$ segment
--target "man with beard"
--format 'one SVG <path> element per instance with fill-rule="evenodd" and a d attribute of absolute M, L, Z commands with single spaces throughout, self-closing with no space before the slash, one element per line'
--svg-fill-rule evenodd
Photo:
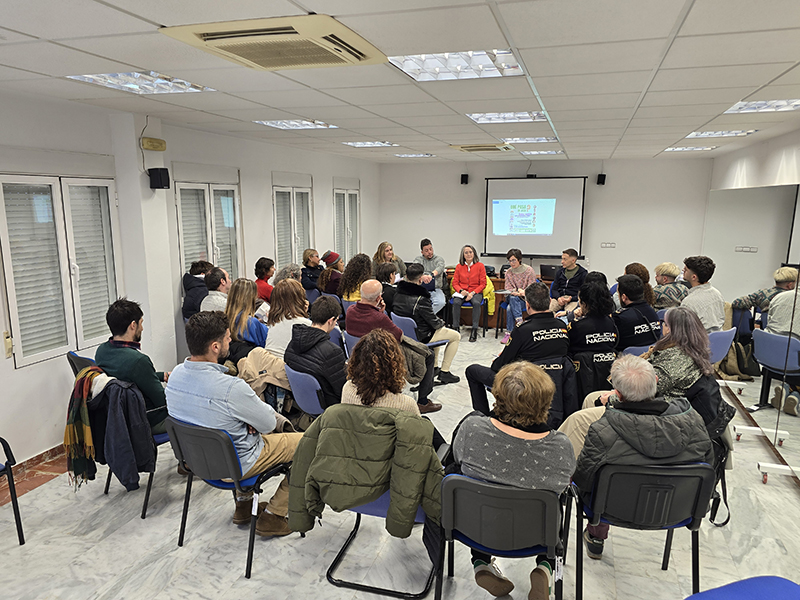
<path fill-rule="evenodd" d="M 148 420 L 153 434 L 166 433 L 164 422 L 167 416 L 166 399 L 164 389 L 161 382 L 167 382 L 170 373 L 156 372 L 150 358 L 140 350 L 143 327 L 143 312 L 138 303 L 123 297 L 111 304 L 106 315 L 106 320 L 112 335 L 110 339 L 98 347 L 95 357 L 96 364 L 109 376 L 135 384 L 144 397 Z"/>
<path fill-rule="evenodd" d="M 187 345 L 191 356 L 175 368 L 169 380 L 166 391 L 169 414 L 174 418 L 204 427 L 224 430 L 229 434 L 239 458 L 244 479 L 257 475 L 280 463 L 291 461 L 302 433 L 274 433 L 278 420 L 272 407 L 261 400 L 244 380 L 227 375 L 227 368 L 218 363 L 228 355 L 231 337 L 227 319 L 223 312 L 199 312 L 190 318 L 185 327 Z M 259 506 L 256 533 L 266 537 L 287 535 L 291 532 L 287 523 L 289 484 L 287 475 L 267 504 Z M 233 518 L 234 524 L 245 524 L 250 521 L 252 497 L 251 493 L 236 497 L 236 508 Z"/>

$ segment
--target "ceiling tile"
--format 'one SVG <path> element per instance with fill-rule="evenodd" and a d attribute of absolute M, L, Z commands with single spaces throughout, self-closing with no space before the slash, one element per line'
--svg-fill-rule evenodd
<path fill-rule="evenodd" d="M 155 117 L 170 121 L 182 123 L 227 123 L 231 125 L 241 122 L 236 120 L 214 114 L 190 110 L 179 110 L 170 112 L 149 113 L 151 117 Z"/>
<path fill-rule="evenodd" d="M 305 88 L 306 89 L 281 91 L 251 92 L 237 93 L 238 96 L 257 103 L 276 108 L 284 108 L 288 109 L 295 108 L 319 106 L 335 106 L 344 104 L 340 100 L 331 97 L 321 92 Z"/>
<path fill-rule="evenodd" d="M 762 129 L 770 125 L 784 122 L 800 117 L 790 112 L 772 112 L 768 113 L 728 114 L 723 114 L 707 123 L 704 127 L 705 130 L 718 129 Z"/>
<path fill-rule="evenodd" d="M 634 107 L 641 93 L 623 93 L 621 94 L 603 94 L 579 96 L 552 96 L 542 95 L 543 102 L 548 111 L 579 111 L 585 109 L 611 109 L 630 108 Z"/>
<path fill-rule="evenodd" d="M 42 79 L 43 75 L 39 73 L 35 73 L 28 71 L 7 67 L 0 65 L 0 81 L 26 80 L 27 79 Z"/>
<path fill-rule="evenodd" d="M 565 40 L 590 43 L 659 38 L 667 37 L 684 4 L 684 0 L 597 0 L 587 1 L 539 0 L 535 2 L 500 4 L 500 11 L 517 46 L 521 48 L 527 48 L 564 45 Z"/>
<path fill-rule="evenodd" d="M 727 102 L 722 103 L 695 105 L 656 106 L 650 107 L 639 107 L 635 116 L 639 118 L 683 117 L 711 117 L 719 114 L 730 108 L 731 104 Z"/>
<path fill-rule="evenodd" d="M 13 43 L 25 41 L 32 41 L 36 39 L 32 36 L 30 36 L 14 31 L 13 31 L 0 27 L 0 44 Z"/>
<path fill-rule="evenodd" d="M 757 87 L 766 83 L 788 68 L 792 63 L 784 62 L 780 63 L 691 68 L 679 69 L 659 69 L 648 91 L 666 91 L 717 88 L 744 87 Z"/>
<path fill-rule="evenodd" d="M 627 119 L 608 119 L 601 117 L 594 120 L 580 121 L 572 121 L 568 120 L 554 119 L 555 125 L 559 133 L 574 130 L 587 130 L 616 128 L 621 132 L 627 122 Z"/>
<path fill-rule="evenodd" d="M 219 115 L 244 121 L 267 120 L 272 120 L 289 119 L 298 118 L 294 114 L 284 111 L 267 107 L 260 107 L 260 108 L 240 110 L 221 110 L 209 111 Z"/>
<path fill-rule="evenodd" d="M 751 0 L 696 0 L 678 35 L 694 35 L 780 29 L 793 25 L 787 21 L 787 15 L 795 15 L 795 25 L 799 19 L 797 0 L 759 0 L 755 3 Z"/>
<path fill-rule="evenodd" d="M 373 117 L 371 118 L 355 118 L 351 119 L 343 118 L 331 122 L 331 124 L 335 125 L 340 128 L 350 129 L 351 128 L 368 128 L 372 129 L 382 127 L 390 127 L 394 128 L 398 127 L 397 123 L 390 120 L 378 117 Z"/>
<path fill-rule="evenodd" d="M 129 65 L 111 61 L 57 45 L 50 42 L 43 41 L 27 43 L 0 45 L 0 64 L 55 76 L 104 73 L 123 72 L 131 70 Z"/>
<path fill-rule="evenodd" d="M 416 12 L 343 17 L 338 20 L 368 40 L 388 56 L 440 52 L 451 52 L 473 50 L 487 50 L 495 48 L 507 48 L 507 43 L 488 7 L 484 6 L 434 9 Z"/>
<path fill-rule="evenodd" d="M 299 108 L 295 109 L 291 108 L 287 110 L 297 115 L 313 120 L 321 120 L 327 122 L 334 122 L 339 119 L 373 118 L 375 115 L 359 107 L 346 105 L 340 106 L 326 106 Z"/>
<path fill-rule="evenodd" d="M 236 93 L 242 92 L 275 91 L 306 89 L 302 85 L 287 79 L 275 73 L 251 69 L 231 63 L 229 67 L 213 69 L 173 69 L 170 75 L 223 92 Z"/>
<path fill-rule="evenodd" d="M 800 84 L 796 84 L 794 85 L 769 85 L 755 92 L 746 98 L 748 101 L 786 99 L 795 99 L 800 98 Z"/>
<path fill-rule="evenodd" d="M 665 44 L 665 40 L 655 39 L 608 43 L 573 45 L 522 50 L 521 54 L 529 73 L 535 78 L 545 76 L 603 73 L 646 70 L 650 71 L 656 67 Z"/>
<path fill-rule="evenodd" d="M 547 110 L 556 125 L 560 127 L 568 123 L 575 123 L 567 128 L 582 127 L 582 122 L 602 123 L 605 119 L 611 122 L 622 121 L 623 125 L 631 115 L 631 108 L 587 108 L 582 110 Z"/>
<path fill-rule="evenodd" d="M 470 125 L 474 123 L 467 117 L 463 115 L 446 115 L 442 116 L 430 116 L 408 117 L 398 117 L 393 120 L 402 125 L 409 127 L 416 128 L 420 126 L 451 125 Z"/>
<path fill-rule="evenodd" d="M 468 114 L 484 112 L 507 112 L 530 111 L 537 111 L 541 110 L 539 104 L 531 92 L 529 98 L 518 98 L 514 99 L 498 98 L 482 100 L 474 100 L 459 102 L 454 101 L 446 103 L 450 107 L 455 111 L 461 114 Z"/>
<path fill-rule="evenodd" d="M 547 96 L 571 96 L 627 93 L 632 92 L 641 92 L 650 76 L 650 71 L 635 71 L 633 72 L 559 76 L 555 77 L 538 77 L 534 79 L 534 84 L 541 95 L 546 99 Z"/>
<path fill-rule="evenodd" d="M 260 106 L 255 103 L 219 92 L 196 92 L 196 93 L 162 94 L 144 95 L 147 97 L 181 107 L 210 111 L 225 110 L 239 110 L 256 109 Z"/>
<path fill-rule="evenodd" d="M 486 100 L 499 99 L 530 99 L 535 102 L 532 90 L 524 77 L 511 77 L 507 78 L 472 79 L 468 80 L 427 82 L 420 84 L 421 88 L 439 100 L 446 101 Z"/>
<path fill-rule="evenodd" d="M 193 0 L 189 2 L 182 0 L 103 0 L 108 4 L 116 6 L 134 14 L 139 15 L 166 26 L 200 23 L 263 18 L 307 14 L 288 0 L 238 0 L 234 2 L 220 2 L 216 0 Z"/>
<path fill-rule="evenodd" d="M 409 103 L 432 101 L 431 97 L 415 85 L 411 84 L 374 87 L 365 87 L 327 90 L 327 93 L 346 102 L 358 105 L 381 104 L 395 104 L 399 102 L 411 102 Z"/>
<path fill-rule="evenodd" d="M 391 104 L 377 105 L 362 104 L 362 108 L 378 115 L 389 118 L 423 116 L 450 115 L 454 115 L 454 110 L 439 102 L 428 102 L 424 103 Z"/>
<path fill-rule="evenodd" d="M 637 114 L 631 121 L 630 127 L 666 127 L 691 128 L 699 126 L 708 121 L 710 117 L 703 116 L 697 117 L 641 117 Z"/>
<path fill-rule="evenodd" d="M 389 63 L 375 65 L 353 66 L 312 69 L 301 69 L 281 71 L 281 75 L 294 81 L 318 89 L 379 86 L 384 85 L 398 85 L 410 82 L 414 80 Z"/>
<path fill-rule="evenodd" d="M 675 40 L 663 63 L 662 68 L 678 68 L 723 65 L 737 65 L 779 62 L 786 62 L 800 56 L 800 29 L 715 35 L 692 37 L 680 37 Z"/>
<path fill-rule="evenodd" d="M 122 62 L 171 76 L 171 70 L 184 69 L 221 68 L 230 67 L 233 63 L 200 50 L 157 32 L 144 34 L 123 35 L 70 40 L 62 41 L 65 45 Z M 108 72 L 114 71 L 93 71 L 93 73 Z"/>
<path fill-rule="evenodd" d="M 41 79 L 20 81 L 10 81 L 3 84 L 3 89 L 11 89 L 34 94 L 65 99 L 104 98 L 129 98 L 132 94 L 99 86 L 62 79 L 54 78 Z"/>
<path fill-rule="evenodd" d="M 617 127 L 608 127 L 600 129 L 563 130 L 559 130 L 559 136 L 561 140 L 571 140 L 576 137 L 595 136 L 614 136 L 618 138 L 623 132 L 624 124 L 623 126 Z M 534 145 L 526 144 L 526 146 L 534 146 L 537 148 L 543 144 L 536 144 Z"/>
<path fill-rule="evenodd" d="M 776 84 L 785 85 L 800 84 L 800 66 L 796 66 L 790 71 L 784 75 L 774 82 Z"/>
<path fill-rule="evenodd" d="M 167 112 L 174 108 L 173 105 L 164 104 L 164 103 L 134 95 L 126 94 L 125 97 L 113 98 L 86 99 L 78 100 L 80 102 L 127 112 L 146 114 L 158 112 Z"/>
<path fill-rule="evenodd" d="M 4 27 L 44 39 L 55 39 L 88 36 L 91 31 L 91 23 L 102 23 L 100 31 L 105 35 L 154 31 L 156 26 L 143 20 L 91 0 L 26 0 L 22 2 L 16 2 L 12 10 L 4 9 L 2 19 Z"/>
<path fill-rule="evenodd" d="M 739 101 L 754 90 L 751 88 L 719 88 L 721 89 L 699 90 L 665 91 L 648 92 L 642 102 L 641 106 L 667 106 L 685 104 L 706 104 L 729 103 L 729 107 Z"/>
<path fill-rule="evenodd" d="M 480 130 L 474 126 L 468 125 L 452 125 L 450 126 L 422 126 L 413 128 L 417 131 L 430 135 L 437 135 L 435 134 L 444 135 L 450 133 L 471 133 Z"/>
<path fill-rule="evenodd" d="M 493 135 L 500 137 L 529 137 L 552 136 L 552 130 L 548 122 L 535 122 L 533 123 L 493 124 L 489 125 L 482 125 L 481 129 Z"/>

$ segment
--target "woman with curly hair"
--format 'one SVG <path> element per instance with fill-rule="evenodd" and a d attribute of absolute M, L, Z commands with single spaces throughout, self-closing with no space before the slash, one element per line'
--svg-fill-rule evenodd
<path fill-rule="evenodd" d="M 397 408 L 420 415 L 418 404 L 414 399 L 401 393 L 405 385 L 405 360 L 397 340 L 384 329 L 376 329 L 359 339 L 348 362 L 348 380 L 342 391 L 342 403 L 387 408 Z"/>
<path fill-rule="evenodd" d="M 349 301 L 357 301 L 361 299 L 360 287 L 362 283 L 372 278 L 372 261 L 366 254 L 360 253 L 354 256 L 347 264 L 340 280 L 337 294 L 344 300 Z"/>
<path fill-rule="evenodd" d="M 641 263 L 636 262 L 626 265 L 624 272 L 625 275 L 635 275 L 642 281 L 644 289 L 644 301 L 652 307 L 654 306 L 656 301 L 653 289 L 649 282 L 650 276 L 648 269 Z M 614 295 L 614 302 L 617 309 L 621 307 L 618 290 Z"/>
<path fill-rule="evenodd" d="M 457 427 L 452 446 L 454 459 L 463 475 L 493 483 L 525 489 L 549 490 L 559 494 L 569 485 L 576 463 L 571 443 L 566 435 L 553 430 L 547 425 L 549 410 L 555 391 L 553 380 L 542 368 L 526 361 L 518 361 L 505 366 L 497 373 L 492 389 L 496 404 L 489 417 L 474 412 L 466 417 Z M 504 576 L 495 563 L 492 556 L 472 549 L 472 562 L 476 583 L 496 597 L 510 593 L 514 588 L 513 582 Z M 548 562 L 546 555 L 539 555 L 537 565 L 530 574 L 531 591 L 527 598 L 543 600 L 548 599 L 553 565 Z"/>
<path fill-rule="evenodd" d="M 344 259 L 338 253 L 331 251 L 327 251 L 322 255 L 322 260 L 326 265 L 325 270 L 320 275 L 317 281 L 317 287 L 322 293 L 337 294 L 339 284 L 344 268 Z"/>
<path fill-rule="evenodd" d="M 272 300 L 267 323 L 270 328 L 264 348 L 275 356 L 283 360 L 285 351 L 292 338 L 292 329 L 295 323 L 311 326 L 311 321 L 307 316 L 308 304 L 304 290 L 300 282 L 294 279 L 284 279 L 275 286 L 271 296 Z"/>
<path fill-rule="evenodd" d="M 377 273 L 377 268 L 382 264 L 389 262 L 394 263 L 401 278 L 406 276 L 406 267 L 404 261 L 394 253 L 392 244 L 386 241 L 380 243 L 375 254 L 374 254 L 372 262 L 372 274 L 374 277 Z"/>
<path fill-rule="evenodd" d="M 225 312 L 229 325 L 232 341 L 245 341 L 263 347 L 266 342 L 268 331 L 268 327 L 254 316 L 259 302 L 258 289 L 256 282 L 243 278 L 238 278 L 233 283 L 229 291 Z"/>

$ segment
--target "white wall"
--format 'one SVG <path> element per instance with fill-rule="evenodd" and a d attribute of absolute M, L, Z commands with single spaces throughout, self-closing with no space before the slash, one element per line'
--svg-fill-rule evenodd
<path fill-rule="evenodd" d="M 800 184 L 800 130 L 795 131 L 714 159 L 711 189 L 733 189 Z"/>
<path fill-rule="evenodd" d="M 527 171 L 542 176 L 588 176 L 584 213 L 583 252 L 586 256 L 585 267 L 606 273 L 610 280 L 622 273 L 625 265 L 634 261 L 643 263 L 651 269 L 660 262 L 671 261 L 680 264 L 684 257 L 700 253 L 712 162 L 707 159 L 661 159 L 657 160 L 605 160 L 606 186 L 597 186 L 595 182 L 601 167 L 600 161 L 579 161 L 489 162 L 453 164 L 380 165 L 380 228 L 372 233 L 365 247 L 372 250 L 383 238 L 391 241 L 400 256 L 409 261 L 419 254 L 418 242 L 423 237 L 429 237 L 448 265 L 456 263 L 461 246 L 468 243 L 481 250 L 483 246 L 485 213 L 485 177 L 524 177 Z M 486 257 L 485 262 L 499 267 L 505 260 Z M 469 173 L 469 185 L 460 185 L 460 173 Z M 601 242 L 615 242 L 616 248 L 600 248 Z M 539 262 L 557 262 L 535 260 L 534 265 L 537 271 Z"/>

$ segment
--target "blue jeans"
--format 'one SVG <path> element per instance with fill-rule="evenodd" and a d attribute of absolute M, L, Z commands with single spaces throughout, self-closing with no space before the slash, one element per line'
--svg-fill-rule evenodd
<path fill-rule="evenodd" d="M 507 317 L 507 332 L 509 333 L 513 331 L 517 319 L 521 319 L 526 309 L 526 303 L 523 297 L 508 295 L 508 307 L 506 311 Z"/>

